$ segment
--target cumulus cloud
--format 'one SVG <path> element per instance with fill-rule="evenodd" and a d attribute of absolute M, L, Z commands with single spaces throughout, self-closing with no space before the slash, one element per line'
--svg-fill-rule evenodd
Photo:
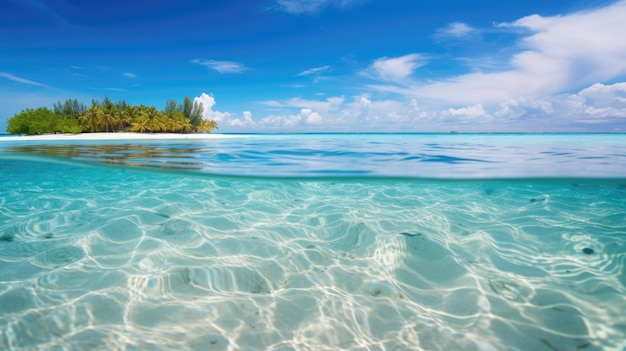
<path fill-rule="evenodd" d="M 509 99 L 499 104 L 498 106 L 494 107 L 494 116 L 502 120 L 524 120 L 551 116 L 554 112 L 553 102 L 543 99 L 522 97 L 515 99 Z"/>
<path fill-rule="evenodd" d="M 626 131 L 626 82 L 622 82 L 608 85 L 596 83 L 577 92 L 540 97 L 519 97 L 515 99 L 509 99 L 489 108 L 483 106 L 479 104 L 455 109 L 451 108 L 439 113 L 439 121 L 455 119 L 459 121 L 482 123 L 481 128 L 488 131 L 587 131 L 591 130 L 616 131 Z"/>
<path fill-rule="evenodd" d="M 220 130 L 227 131 L 237 131 L 242 129 L 247 130 L 253 130 L 257 125 L 257 124 L 252 117 L 252 112 L 248 111 L 243 111 L 242 115 L 238 119 L 232 112 L 224 112 L 213 110 L 216 103 L 215 97 L 206 93 L 203 93 L 199 96 L 194 98 L 194 103 L 201 103 L 203 107 L 203 113 L 202 118 L 206 120 L 213 120 L 217 122 Z"/>
<path fill-rule="evenodd" d="M 236 62 L 230 61 L 206 60 L 195 59 L 191 61 L 194 65 L 195 64 L 201 65 L 218 72 L 223 74 L 226 73 L 241 73 L 248 69 L 244 64 Z"/>
<path fill-rule="evenodd" d="M 481 105 L 464 107 L 440 111 L 424 111 L 419 105 L 416 99 L 405 101 L 389 99 L 377 99 L 367 94 L 354 96 L 350 99 L 340 98 L 330 98 L 323 100 L 307 100 L 299 98 L 294 98 L 283 101 L 272 101 L 264 105 L 273 108 L 293 108 L 297 106 L 309 106 L 300 108 L 298 112 L 279 114 L 272 114 L 262 119 L 254 126 L 260 130 L 268 130 L 287 129 L 293 131 L 299 131 L 314 130 L 321 125 L 325 130 L 366 131 L 448 131 L 453 129 L 447 124 L 471 117 L 477 126 L 481 123 L 489 120 L 490 116 Z"/>
<path fill-rule="evenodd" d="M 260 120 L 259 125 L 263 127 L 272 129 L 285 128 L 296 130 L 300 129 L 303 130 L 307 130 L 311 128 L 311 126 L 317 126 L 322 124 L 323 120 L 319 113 L 307 108 L 303 108 L 297 114 L 271 115 Z"/>
<path fill-rule="evenodd" d="M 286 128 L 293 129 L 297 127 L 301 124 L 302 116 L 298 114 L 299 115 L 272 115 L 265 117 L 260 120 L 260 125 L 270 129 L 274 128 Z"/>
<path fill-rule="evenodd" d="M 466 132 L 575 131 L 595 130 L 602 131 L 626 131 L 626 83 L 594 84 L 575 93 L 547 96 L 542 98 L 528 97 L 507 100 L 491 106 L 486 106 L 480 103 L 441 108 L 427 104 L 423 106 L 415 99 L 406 100 L 380 99 L 368 94 L 357 95 L 347 99 L 342 97 L 316 100 L 294 98 L 260 105 L 274 109 L 292 110 L 290 112 L 261 114 L 262 118 L 254 119 L 251 111 L 244 111 L 240 116 L 215 110 L 215 100 L 211 95 L 203 94 L 197 99 L 205 105 L 205 118 L 217 120 L 223 132 L 252 131 L 260 132 L 267 131 L 315 131 L 319 130 L 352 131 L 405 131 L 444 132 L 455 130 Z"/>
<path fill-rule="evenodd" d="M 421 55 L 417 54 L 411 54 L 402 56 L 390 58 L 388 57 L 383 57 L 375 60 L 372 64 L 365 72 L 366 75 L 371 76 L 388 81 L 402 81 L 414 73 L 416 69 L 424 65 L 426 62 L 425 58 Z"/>
<path fill-rule="evenodd" d="M 302 115 L 304 119 L 306 124 L 311 124 L 309 125 L 318 124 L 322 124 L 322 119 L 318 112 L 313 112 L 313 110 L 309 109 L 302 109 L 300 113 L 300 115 Z"/>
<path fill-rule="evenodd" d="M 587 130 L 626 131 L 626 82 L 605 85 L 597 83 L 575 92 L 541 97 L 519 97 L 488 106 L 480 103 L 441 108 L 426 103 L 423 107 L 417 99 L 381 99 L 368 94 L 357 95 L 349 98 L 337 97 L 315 100 L 296 97 L 280 101 L 263 102 L 259 105 L 274 110 L 279 109 L 287 112 L 265 114 L 255 120 L 251 111 L 244 111 L 240 116 L 215 110 L 215 97 L 204 93 L 193 101 L 203 102 L 204 110 L 203 118 L 216 120 L 223 132 L 244 131 L 315 131 L 319 130 L 352 131 L 405 131 L 444 132 L 455 130 L 467 132 L 558 131 L 583 131 Z"/>
<path fill-rule="evenodd" d="M 307 130 L 318 122 L 329 130 L 368 131 L 414 131 L 445 132 L 455 130 L 468 132 L 557 131 L 578 131 L 593 130 L 626 131 L 626 82 L 608 85 L 596 83 L 572 94 L 560 94 L 541 97 L 521 97 L 501 101 L 500 103 L 487 106 L 480 103 L 441 108 L 429 104 L 425 107 L 419 105 L 418 99 L 403 100 L 378 99 L 368 94 L 357 95 L 349 99 L 336 99 L 332 104 L 327 100 L 305 100 L 297 97 L 280 102 L 275 100 L 271 105 L 275 107 L 286 108 L 296 105 L 318 106 L 325 109 L 323 113 L 319 113 L 322 122 L 314 114 L 315 109 L 304 107 L 297 113 L 278 115 L 271 115 L 263 119 L 255 127 L 262 128 L 301 130 Z"/>
<path fill-rule="evenodd" d="M 257 124 L 256 123 L 252 118 L 252 113 L 249 111 L 244 111 L 241 118 L 235 118 L 228 121 L 227 124 L 229 127 L 242 128 L 248 128 L 253 127 Z"/>
<path fill-rule="evenodd" d="M 45 84 L 30 80 L 8 73 L 4 72 L 0 72 L 0 77 L 2 77 L 12 81 L 24 84 L 38 86 L 43 87 L 47 87 Z"/>
<path fill-rule="evenodd" d="M 581 91 L 572 98 L 579 103 L 580 108 L 582 108 L 585 116 L 592 119 L 612 117 L 621 118 L 626 118 L 626 82 L 608 85 L 597 83 Z"/>
<path fill-rule="evenodd" d="M 442 116 L 446 117 L 447 116 L 462 117 L 465 119 L 475 119 L 488 116 L 487 115 L 482 104 L 478 104 L 459 108 L 450 108 L 442 113 Z"/>
<path fill-rule="evenodd" d="M 354 96 L 351 101 L 347 101 L 341 107 L 341 114 L 335 118 L 329 116 L 326 120 L 332 120 L 340 129 L 370 131 L 388 130 L 391 131 L 418 131 L 423 129 L 418 124 L 424 120 L 426 113 L 420 111 L 417 101 L 413 100 L 407 102 L 388 99 L 374 99 L 370 95 L 365 94 Z"/>
<path fill-rule="evenodd" d="M 533 108 L 541 108 L 539 115 L 548 117 L 559 120 L 561 124 L 566 124 L 570 123 L 596 125 L 602 124 L 607 126 L 606 130 L 615 130 L 626 131 L 626 82 L 621 82 L 608 85 L 597 83 L 572 94 L 563 94 L 544 98 L 539 100 L 535 100 L 532 104 L 522 102 L 517 104 L 518 111 L 518 115 L 525 117 L 533 115 Z"/>
<path fill-rule="evenodd" d="M 232 118 L 232 114 L 225 112 L 214 111 L 213 108 L 216 103 L 215 98 L 211 95 L 203 93 L 198 97 L 194 97 L 194 103 L 201 103 L 203 107 L 203 113 L 202 118 L 206 120 L 215 120 L 219 125 L 222 123 L 226 123 Z"/>

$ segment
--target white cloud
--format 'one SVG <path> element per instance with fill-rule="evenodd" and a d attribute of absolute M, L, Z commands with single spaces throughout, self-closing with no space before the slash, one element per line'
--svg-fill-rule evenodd
<path fill-rule="evenodd" d="M 414 99 L 412 99 L 409 104 L 411 113 L 412 112 L 419 112 L 420 110 L 420 108 L 416 100 Z"/>
<path fill-rule="evenodd" d="M 214 97 L 203 92 L 199 97 L 194 97 L 194 103 L 198 102 L 202 104 L 203 108 L 203 113 L 202 118 L 206 120 L 215 120 L 219 125 L 222 123 L 227 123 L 232 117 L 231 113 L 225 112 L 214 111 L 213 107 L 216 103 Z"/>
<path fill-rule="evenodd" d="M 620 1 L 607 7 L 560 16 L 546 17 L 535 15 L 522 18 L 514 22 L 498 25 L 510 29 L 519 29 L 530 32 L 519 43 L 521 51 L 511 57 L 507 69 L 487 72 L 474 72 L 431 83 L 421 84 L 415 81 L 405 86 L 404 94 L 437 100 L 453 104 L 494 104 L 523 96 L 527 97 L 551 95 L 579 89 L 594 83 L 614 79 L 626 74 L 626 50 L 621 33 L 626 33 L 626 1 Z"/>
<path fill-rule="evenodd" d="M 329 1 L 327 0 L 287 0 L 276 0 L 277 9 L 288 13 L 295 14 L 311 14 L 316 13 L 328 5 Z"/>
<path fill-rule="evenodd" d="M 124 72 L 123 75 L 124 77 L 131 78 L 137 78 L 139 77 L 135 74 L 131 72 Z"/>
<path fill-rule="evenodd" d="M 626 123 L 626 83 L 622 82 L 611 85 L 595 84 L 588 88 L 584 89 L 577 94 L 574 99 L 578 100 L 586 118 L 580 122 L 603 121 L 607 119 L 621 119 Z"/>
<path fill-rule="evenodd" d="M 482 129 L 490 128 L 495 131 L 585 131 L 587 127 L 593 130 L 616 131 L 626 131 L 626 82 L 607 85 L 597 83 L 572 94 L 561 94 L 537 98 L 522 97 L 507 100 L 489 109 L 477 105 L 444 111 L 439 115 L 443 118 L 457 118 L 458 120 L 488 122 L 490 124 L 482 125 Z"/>
<path fill-rule="evenodd" d="M 621 126 L 622 131 L 626 131 L 626 81 L 609 85 L 597 83 L 574 94 L 566 94 L 548 98 L 541 103 L 551 106 L 552 111 L 552 115 L 559 118 L 567 123 L 571 122 L 585 124 L 605 124 L 617 127 Z"/>
<path fill-rule="evenodd" d="M 530 107 L 528 102 L 579 90 L 595 83 L 625 78 L 626 72 L 626 48 L 621 33 L 626 33 L 626 1 L 622 0 L 606 7 L 559 16 L 545 17 L 536 15 L 525 17 L 513 22 L 497 25 L 500 29 L 518 31 L 521 36 L 515 47 L 505 48 L 501 51 L 516 51 L 504 65 L 478 65 L 472 68 L 472 72 L 426 82 L 410 77 L 415 69 L 425 63 L 422 56 L 405 56 L 393 59 L 383 58 L 376 61 L 367 72 L 369 76 L 379 78 L 382 83 L 368 86 L 374 91 L 399 95 L 408 100 L 415 99 L 426 101 L 431 105 L 471 106 L 481 104 L 485 110 L 495 111 L 501 107 L 505 107 L 493 115 L 516 115 Z M 448 27 L 448 32 L 460 34 L 466 32 L 463 26 Z M 533 107 L 527 111 L 550 111 L 547 105 Z M 481 52 L 481 61 L 493 59 L 502 63 L 501 58 L 487 57 Z M 506 112 L 506 104 L 512 111 Z M 471 58 L 466 62 L 473 62 Z"/>
<path fill-rule="evenodd" d="M 306 124 L 319 124 L 323 121 L 321 117 L 317 112 L 313 112 L 313 110 L 309 109 L 301 109 L 300 114 L 303 118 Z"/>
<path fill-rule="evenodd" d="M 537 53 L 539 59 L 543 61 L 549 58 L 554 58 L 564 65 L 563 69 L 567 74 L 565 83 L 578 85 L 587 84 L 612 78 L 618 75 L 626 73 L 626 47 L 623 43 L 623 34 L 626 30 L 626 1 L 621 1 L 609 6 L 591 11 L 581 12 L 566 16 L 548 17 L 543 17 L 536 15 L 525 17 L 513 23 L 512 26 L 533 31 L 535 33 L 523 39 L 522 44 L 533 52 Z"/>
<path fill-rule="evenodd" d="M 203 102 L 206 118 L 218 121 L 221 131 L 227 132 L 248 131 L 288 131 L 292 132 L 325 130 L 344 131 L 403 131 L 446 132 L 452 130 L 467 132 L 556 131 L 584 131 L 589 130 L 626 131 L 626 82 L 608 85 L 594 84 L 571 94 L 564 94 L 542 97 L 519 97 L 488 106 L 480 103 L 441 108 L 427 103 L 421 104 L 419 99 L 380 99 L 367 94 L 356 95 L 350 98 L 334 97 L 317 100 L 304 99 L 297 97 L 280 101 L 263 102 L 261 106 L 292 111 L 283 113 L 273 113 L 257 120 L 252 118 L 252 112 L 246 110 L 236 119 L 232 113 L 215 111 L 215 99 L 207 94 L 203 94 L 195 100 Z"/>
<path fill-rule="evenodd" d="M 284 104 L 282 102 L 275 100 L 266 100 L 259 103 L 261 104 L 268 107 L 276 108 L 280 108 L 284 107 Z"/>
<path fill-rule="evenodd" d="M 476 31 L 476 29 L 464 23 L 460 22 L 454 22 L 443 28 L 437 31 L 435 36 L 440 37 L 464 37 Z"/>
<path fill-rule="evenodd" d="M 290 99 L 279 101 L 274 100 L 266 101 L 260 103 L 268 107 L 279 108 L 293 108 L 310 109 L 321 112 L 326 114 L 332 111 L 336 111 L 343 103 L 345 99 L 344 97 L 333 97 L 327 98 L 323 100 L 311 100 L 303 99 L 299 97 L 295 97 Z"/>
<path fill-rule="evenodd" d="M 256 123 L 252 118 L 252 113 L 249 111 L 244 111 L 242 115 L 242 118 L 235 118 L 228 121 L 227 124 L 229 127 L 242 128 L 248 128 L 253 127 L 257 124 Z"/>
<path fill-rule="evenodd" d="M 415 70 L 425 64 L 425 59 L 422 55 L 416 54 L 411 54 L 393 58 L 383 57 L 375 60 L 365 73 L 367 75 L 373 76 L 380 79 L 388 81 L 402 81 L 414 73 Z"/>
<path fill-rule="evenodd" d="M 387 99 L 382 100 L 374 99 L 369 94 L 356 95 L 348 100 L 344 98 L 330 98 L 323 100 L 306 100 L 299 98 L 294 98 L 283 101 L 271 101 L 263 104 L 272 108 L 283 108 L 287 109 L 304 106 L 297 112 L 278 114 L 273 114 L 261 119 L 255 127 L 259 130 L 281 130 L 300 131 L 319 130 L 320 125 L 324 130 L 347 131 L 436 131 L 442 126 L 432 122 L 440 122 L 440 114 L 421 110 L 416 100 L 402 101 Z"/>
<path fill-rule="evenodd" d="M 480 53 L 481 58 L 492 59 L 495 64 L 470 67 L 469 73 L 464 73 L 442 79 L 423 81 L 415 77 L 417 69 L 426 64 L 428 56 L 413 54 L 397 57 L 383 57 L 372 62 L 363 75 L 380 80 L 378 85 L 363 86 L 360 94 L 346 98 L 342 96 L 315 99 L 295 98 L 264 101 L 259 104 L 268 110 L 263 114 L 255 111 L 255 116 L 263 116 L 254 125 L 251 116 L 246 125 L 257 130 L 305 131 L 320 128 L 324 130 L 375 131 L 510 131 L 626 131 L 626 46 L 621 37 L 626 31 L 626 0 L 622 0 L 601 8 L 549 17 L 535 15 L 497 26 L 494 30 L 502 30 L 519 36 L 519 40 L 509 47 L 504 47 L 492 56 Z M 469 34 L 462 26 L 450 27 L 448 33 L 458 35 Z M 318 74 L 324 66 L 303 70 L 301 75 Z M 233 128 L 247 120 L 244 116 L 233 120 Z M 503 52 L 513 53 L 506 58 L 498 57 Z"/>
<path fill-rule="evenodd" d="M 298 114 L 299 115 L 272 115 L 265 117 L 260 120 L 260 125 L 267 128 L 274 129 L 279 129 L 284 128 L 293 129 L 297 127 L 301 124 L 302 116 Z"/>
<path fill-rule="evenodd" d="M 377 100 L 366 94 L 362 95 L 354 96 L 352 100 L 341 106 L 341 113 L 337 116 L 327 116 L 325 123 L 333 123 L 340 129 L 363 131 L 378 131 L 382 130 L 397 131 L 404 131 L 419 130 L 415 123 L 424 118 L 424 113 L 419 112 L 416 101 L 407 102 L 387 99 L 383 100 Z"/>
<path fill-rule="evenodd" d="M 250 121 L 248 122 L 252 121 L 252 113 L 249 111 L 244 111 L 243 113 L 243 117 L 245 121 Z"/>
<path fill-rule="evenodd" d="M 294 130 L 307 130 L 311 128 L 311 126 L 317 126 L 322 124 L 323 120 L 319 113 L 307 108 L 303 108 L 297 114 L 277 115 L 271 115 L 261 119 L 259 125 L 266 128 L 275 129 L 287 128 Z"/>
<path fill-rule="evenodd" d="M 473 119 L 486 116 L 486 114 L 482 104 L 477 104 L 475 105 L 458 108 L 450 108 L 446 111 L 441 114 L 444 116 L 449 116 L 464 117 L 469 119 Z"/>
<path fill-rule="evenodd" d="M 202 93 L 199 97 L 195 97 L 193 102 L 202 104 L 203 110 L 203 118 L 208 120 L 211 115 L 213 113 L 212 108 L 215 104 L 216 103 L 214 97 L 205 93 Z"/>
<path fill-rule="evenodd" d="M 317 67 L 305 70 L 299 73 L 298 76 L 306 76 L 310 75 L 317 74 L 331 70 L 331 66 L 326 65 L 326 66 Z"/>
<path fill-rule="evenodd" d="M 481 72 L 471 73 L 431 83 L 423 84 L 415 82 L 403 91 L 409 95 L 432 99 L 451 104 L 472 104 L 481 103 L 485 104 L 496 103 L 521 96 L 533 96 L 551 94 L 571 88 L 564 84 L 568 74 L 563 69 L 564 64 L 561 60 L 531 52 L 525 52 L 517 55 L 513 60 L 514 69 L 507 71 L 485 73 Z"/>
<path fill-rule="evenodd" d="M 305 14 L 310 15 L 315 14 L 330 6 L 343 8 L 358 3 L 364 2 L 364 0 L 275 0 L 276 5 L 275 9 L 285 12 L 298 15 L 301 14 Z"/>
<path fill-rule="evenodd" d="M 376 99 L 367 94 L 358 95 L 349 100 L 343 99 L 336 100 L 332 108 L 321 114 L 324 127 L 331 130 L 368 131 L 433 131 L 446 132 L 452 130 L 471 132 L 487 131 L 498 132 L 525 131 L 584 131 L 587 126 L 594 126 L 592 130 L 626 131 L 626 82 L 609 85 L 594 84 L 576 93 L 547 96 L 543 98 L 527 97 L 506 100 L 488 107 L 480 103 L 457 107 L 439 109 L 435 106 L 429 105 L 425 108 L 419 104 L 417 99 L 406 100 Z M 299 113 L 268 116 L 257 127 L 288 128 L 292 130 L 305 130 L 311 125 L 306 123 L 306 117 L 312 115 L 314 109 L 302 108 Z M 328 100 L 303 100 L 299 98 L 286 100 L 299 106 L 302 101 L 311 106 L 327 106 Z M 285 103 L 275 102 L 277 106 L 286 107 Z M 317 121 L 313 118 L 309 122 Z"/>
<path fill-rule="evenodd" d="M 241 63 L 229 61 L 205 60 L 195 59 L 191 61 L 193 64 L 197 64 L 205 66 L 210 69 L 214 70 L 220 73 L 241 73 L 248 69 L 245 65 Z"/>
<path fill-rule="evenodd" d="M 519 120 L 523 119 L 547 117 L 554 113 L 554 108 L 552 102 L 545 100 L 535 98 L 519 97 L 520 98 L 507 100 L 494 107 L 494 116 L 502 120 Z"/>
<path fill-rule="evenodd" d="M 43 87 L 47 87 L 46 85 L 38 82 L 19 77 L 9 73 L 4 72 L 0 72 L 0 77 L 2 77 L 12 81 L 24 84 L 38 86 Z"/>

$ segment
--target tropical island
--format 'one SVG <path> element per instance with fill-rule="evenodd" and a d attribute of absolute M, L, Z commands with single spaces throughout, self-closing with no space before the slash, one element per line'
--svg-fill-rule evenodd
<path fill-rule="evenodd" d="M 185 97 L 181 105 L 174 98 L 167 101 L 163 110 L 159 110 L 153 106 L 140 105 L 136 106 L 128 104 L 125 100 L 113 102 L 106 96 L 102 101 L 92 100 L 90 108 L 76 99 L 69 99 L 64 102 L 55 103 L 52 109 L 45 107 L 41 107 L 33 109 L 29 108 L 23 110 L 7 120 L 7 133 L 12 134 L 31 135 L 54 134 L 102 133 L 121 132 L 150 133 L 197 133 L 210 132 L 218 126 L 214 120 L 206 120 L 202 118 L 203 108 L 201 103 L 193 102 L 190 97 Z"/>

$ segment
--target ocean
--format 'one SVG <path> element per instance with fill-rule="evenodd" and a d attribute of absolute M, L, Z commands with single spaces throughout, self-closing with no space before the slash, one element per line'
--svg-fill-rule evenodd
<path fill-rule="evenodd" d="M 626 134 L 305 134 L 301 135 L 225 135 L 219 138 L 192 140 L 0 140 L 0 349 L 13 350 L 518 350 L 626 350 Z"/>

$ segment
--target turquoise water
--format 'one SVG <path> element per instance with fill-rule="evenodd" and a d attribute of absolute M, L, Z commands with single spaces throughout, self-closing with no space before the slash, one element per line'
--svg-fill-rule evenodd
<path fill-rule="evenodd" d="M 308 135 L 262 136 L 245 135 L 211 140 L 38 142 L 0 141 L 0 349 L 142 350 L 149 349 L 205 350 L 622 350 L 626 349 L 626 191 L 626 135 Z"/>

